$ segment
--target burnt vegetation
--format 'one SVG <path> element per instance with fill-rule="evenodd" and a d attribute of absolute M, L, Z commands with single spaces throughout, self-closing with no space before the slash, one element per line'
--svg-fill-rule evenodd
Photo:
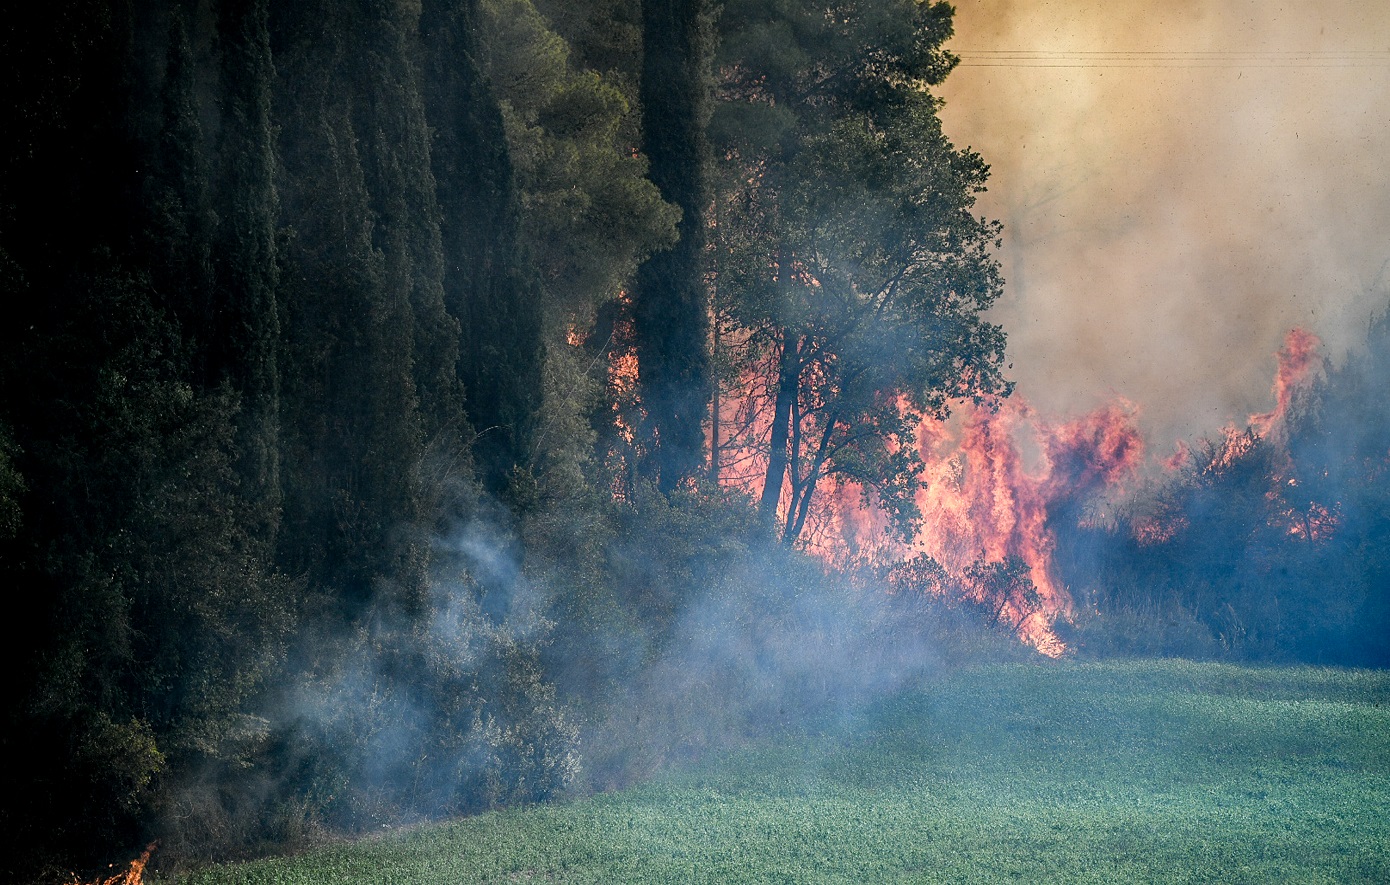
<path fill-rule="evenodd" d="M 942 133 L 932 90 L 952 69 L 950 6 L 906 0 L 830 3 L 601 0 L 422 0 L 416 3 L 279 0 L 54 0 L 0 34 L 0 571 L 22 618 L 5 642 L 0 878 L 21 883 L 66 880 L 161 842 L 153 863 L 177 865 L 291 849 L 315 840 L 614 786 L 903 687 L 951 657 L 1026 658 L 1015 634 L 1046 613 L 1037 564 L 1009 553 L 950 572 L 929 556 L 856 561 L 838 572 L 804 551 L 831 492 L 853 486 L 889 515 L 883 531 L 907 539 L 923 524 L 921 422 L 1006 396 L 1003 331 L 984 317 L 1003 287 L 993 252 L 1001 228 L 973 211 L 989 168 Z M 1390 330 L 1377 323 L 1368 352 L 1306 391 L 1283 426 L 1223 461 L 1219 444 L 1109 524 L 1052 509 L 1057 571 L 1078 602 L 1068 642 L 1082 653 L 1175 654 L 1384 665 L 1390 613 L 1390 432 L 1377 396 L 1390 364 Z"/>

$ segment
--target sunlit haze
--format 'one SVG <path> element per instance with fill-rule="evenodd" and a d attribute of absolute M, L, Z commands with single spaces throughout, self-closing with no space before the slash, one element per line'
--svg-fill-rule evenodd
<path fill-rule="evenodd" d="M 964 60 L 942 88 L 945 128 L 957 144 L 977 149 L 993 167 L 981 211 L 1005 223 L 1003 261 L 1008 287 L 994 315 L 1008 329 L 1016 390 L 1043 411 L 1072 415 L 1118 394 L 1137 404 L 1155 456 L 1170 450 L 1174 440 L 1212 434 L 1223 425 L 1269 409 L 1276 353 L 1287 330 L 1298 325 L 1320 336 L 1334 362 L 1364 339 L 1367 319 L 1385 305 L 1390 285 L 1390 168 L 1390 4 L 1373 0 L 1273 4 L 1251 0 L 1009 2 L 1004 0 L 959 0 L 952 48 Z"/>

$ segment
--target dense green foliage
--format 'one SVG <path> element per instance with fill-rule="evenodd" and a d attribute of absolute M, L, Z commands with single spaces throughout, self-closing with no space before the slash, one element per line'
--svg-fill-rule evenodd
<path fill-rule="evenodd" d="M 1308 669 L 1252 669 L 1206 664 L 1136 662 L 1118 665 L 989 667 L 952 674 L 879 706 L 848 728 L 841 724 L 789 741 L 708 761 L 640 788 L 565 805 L 495 814 L 286 859 L 215 870 L 177 879 L 187 885 L 397 881 L 454 883 L 541 880 L 562 882 L 987 882 L 1015 880 L 1042 882 L 1376 882 L 1390 875 L 1390 782 L 1387 778 L 1390 684 L 1384 674 Z"/>
<path fill-rule="evenodd" d="M 0 146 L 0 275 L 4 312 L 0 394 L 0 570 L 33 614 L 6 651 L 3 877 L 15 881 L 95 865 L 158 835 L 171 855 L 225 854 L 288 841 L 308 831 L 538 799 L 572 781 L 574 732 L 537 657 L 550 628 L 543 605 L 483 605 L 518 583 L 486 563 L 521 553 L 506 537 L 516 514 L 488 502 L 485 490 L 507 495 L 537 457 L 547 306 L 527 244 L 596 242 L 607 220 L 624 218 L 623 234 L 579 255 L 586 282 L 562 296 L 591 306 L 616 291 L 643 252 L 670 240 L 670 216 L 622 140 L 623 96 L 575 70 L 544 99 L 566 115 L 548 123 L 569 160 L 512 165 L 506 114 L 481 72 L 477 3 L 353 4 L 229 0 L 129 5 L 97 1 L 53 3 L 3 35 L 4 136 Z M 581 218 L 526 194 L 561 190 L 582 171 L 606 212 Z M 458 544 L 459 526 L 485 512 L 496 542 Z M 547 254 L 552 278 L 572 271 Z M 382 770 L 387 754 L 411 776 Z"/>

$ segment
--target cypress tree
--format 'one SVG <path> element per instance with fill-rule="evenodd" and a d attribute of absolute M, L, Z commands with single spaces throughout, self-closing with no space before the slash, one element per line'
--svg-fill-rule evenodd
<path fill-rule="evenodd" d="M 146 146 L 150 170 L 144 189 L 145 225 L 138 227 L 137 236 L 151 275 L 151 282 L 165 307 L 177 318 L 185 334 L 200 338 L 208 337 L 203 329 L 215 289 L 213 277 L 213 223 L 208 163 L 197 98 L 198 66 L 193 56 L 186 20 L 177 6 L 169 12 L 163 78 L 157 97 L 158 119 L 151 144 Z M 206 366 L 199 353 L 194 355 L 196 372 L 205 383 Z"/>
<path fill-rule="evenodd" d="M 277 651 L 286 588 L 267 572 L 266 545 L 247 534 L 255 520 L 236 472 L 239 392 L 207 380 L 201 302 L 215 290 L 208 167 L 196 98 L 199 73 L 180 9 L 88 4 L 59 4 L 39 55 L 65 70 L 65 83 L 42 85 L 8 77 L 21 106 L 40 107 L 35 95 L 57 102 L 46 119 L 30 118 L 4 138 L 8 213 L 4 227 L 6 309 L 31 312 L 9 328 L 14 338 L 0 363 L 0 399 L 14 433 L 14 464 L 29 493 L 20 495 L 20 534 L 2 558 L 8 585 L 40 606 L 18 644 L 6 700 L 5 750 L 25 762 L 4 787 L 3 832 L 26 843 L 29 853 L 4 851 L 6 880 L 21 879 L 32 860 L 83 866 L 126 854 L 156 809 L 195 775 L 207 776 L 246 753 L 256 737 L 242 728 L 250 697 Z"/>
<path fill-rule="evenodd" d="M 401 4 L 367 4 L 360 33 L 362 113 L 357 116 L 357 136 L 364 149 L 364 171 L 375 220 L 372 239 L 383 257 L 384 283 L 410 304 L 413 322 L 413 377 L 426 433 L 457 433 L 462 404 L 457 367 L 459 356 L 459 322 L 445 308 L 443 284 L 444 267 L 439 208 L 430 155 L 430 136 L 416 61 L 418 54 L 418 14 L 410 14 Z"/>
<path fill-rule="evenodd" d="M 639 269 L 634 288 L 633 316 L 643 404 L 647 414 L 648 475 L 654 476 L 663 490 L 670 491 L 684 478 L 697 474 L 703 462 L 703 425 L 709 404 L 708 307 L 704 281 L 705 219 L 708 201 L 706 125 L 709 113 L 711 25 L 705 0 L 644 0 L 642 7 L 643 60 L 640 83 L 644 151 L 650 160 L 650 175 L 665 199 L 682 208 L 678 242 L 672 249 L 654 254 Z"/>
<path fill-rule="evenodd" d="M 367 29 L 359 8 L 330 2 L 286 2 L 272 6 L 273 36 L 276 40 L 278 117 L 292 123 L 280 131 L 281 201 L 289 232 L 281 283 L 287 347 L 281 374 L 286 425 L 284 562 L 323 591 L 322 604 L 350 619 L 366 611 L 382 586 L 404 587 L 406 597 L 417 597 L 423 566 L 414 552 L 395 543 L 395 530 L 419 518 L 418 476 L 421 426 L 412 366 L 415 335 L 408 287 L 391 284 L 390 269 L 376 239 L 379 235 L 366 167 L 376 160 L 358 134 L 377 125 L 360 93 L 364 47 L 358 42 Z"/>
<path fill-rule="evenodd" d="M 218 7 L 217 40 L 221 61 L 221 123 L 218 150 L 216 284 L 203 325 L 200 345 L 207 358 L 206 380 L 213 385 L 227 380 L 242 402 L 238 437 L 243 494 L 258 510 L 258 534 L 272 550 L 278 523 L 281 496 L 279 470 L 279 388 L 280 310 L 277 297 L 277 256 L 275 240 L 278 217 L 275 150 L 271 103 L 274 80 L 266 0 L 221 0 Z"/>
<path fill-rule="evenodd" d="M 432 134 L 431 160 L 438 191 L 444 261 L 444 291 L 447 308 L 462 326 L 459 374 L 465 391 L 467 416 L 477 434 L 475 452 L 481 480 L 493 492 L 505 491 L 515 470 L 528 467 L 535 416 L 540 404 L 543 350 L 540 295 L 528 274 L 519 243 L 517 200 L 503 123 L 497 104 L 479 73 L 473 34 L 477 0 L 424 0 L 420 25 L 425 57 L 425 107 Z"/>
<path fill-rule="evenodd" d="M 4 582 L 14 596 L 27 602 L 25 625 L 6 642 L 1 745 L 11 761 L 0 780 L 0 879 L 20 881 L 58 863 L 91 863 L 129 837 L 150 770 L 123 756 L 126 746 L 154 746 L 147 723 L 132 716 L 121 677 L 131 669 L 127 563 L 113 544 L 133 488 L 128 447 L 130 382 L 142 380 L 142 360 L 119 360 L 124 315 L 151 298 L 121 267 L 130 252 L 129 221 L 140 191 L 139 154 L 130 128 L 132 18 L 105 2 L 59 2 L 30 10 L 25 23 L 0 32 L 0 85 L 6 97 L 0 120 L 0 252 L 5 296 L 0 303 L 0 418 L 12 429 L 12 469 L 25 480 L 17 502 L 23 520 L 0 560 Z M 95 306 L 112 307 L 121 302 L 100 328 L 89 324 Z M 106 760 L 98 753 L 102 739 L 110 741 Z"/>

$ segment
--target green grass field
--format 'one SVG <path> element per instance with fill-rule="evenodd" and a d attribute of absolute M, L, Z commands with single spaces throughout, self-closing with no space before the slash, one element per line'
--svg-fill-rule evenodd
<path fill-rule="evenodd" d="M 502 812 L 282 859 L 214 869 L 181 878 L 183 885 L 342 883 L 597 882 L 847 882 L 1390 882 L 1390 673 L 1302 668 L 1257 669 L 1182 662 L 992 666 L 956 673 L 812 734 L 759 747 L 628 791 L 545 807 Z"/>

